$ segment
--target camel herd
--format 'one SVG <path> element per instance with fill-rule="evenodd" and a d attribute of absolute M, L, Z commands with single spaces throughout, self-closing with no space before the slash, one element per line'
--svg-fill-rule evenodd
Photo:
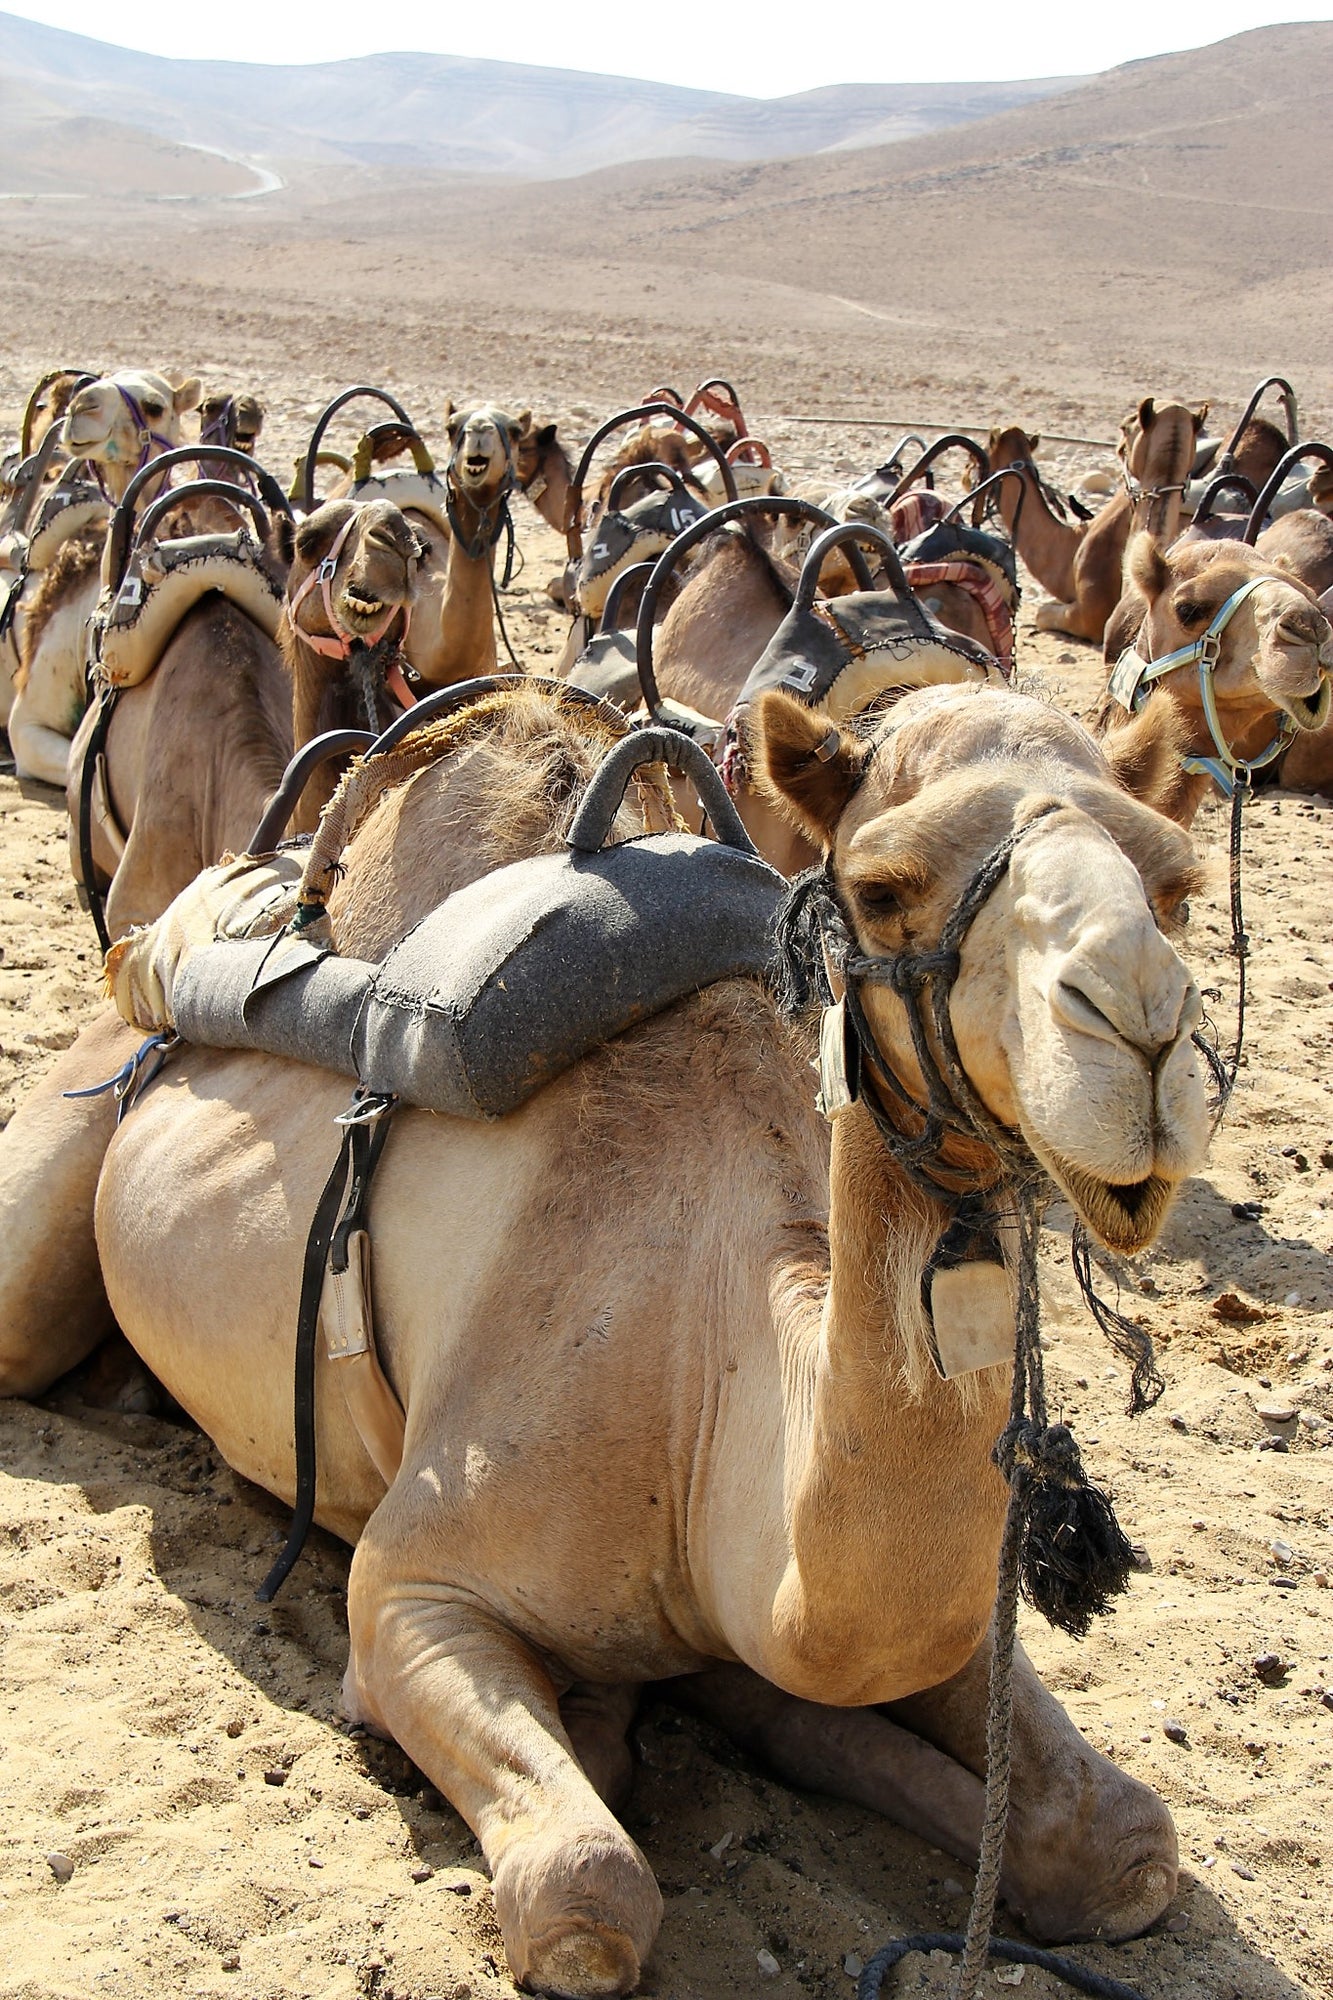
<path fill-rule="evenodd" d="M 398 1741 L 473 1828 L 486 1856 L 512 1974 L 533 1991 L 578 1997 L 632 1992 L 652 1949 L 662 1905 L 649 1862 L 618 1819 L 639 1692 L 658 1680 L 794 1783 L 870 1805 L 966 1861 L 981 1834 L 991 1620 L 1007 1490 L 993 1452 L 1011 1404 L 1016 1155 L 1111 1250 L 1142 1250 L 1205 1153 L 1211 1126 L 1196 990 L 1178 935 L 1197 872 L 1188 828 L 1208 789 L 1243 790 L 1261 767 L 1312 790 L 1333 780 L 1333 456 L 1247 411 L 1228 442 L 1205 437 L 1206 410 L 1145 399 L 1123 426 L 1120 487 L 1085 518 L 1043 479 L 1023 428 L 894 457 L 851 486 L 790 492 L 726 383 L 650 394 L 572 463 L 552 426 L 489 404 L 446 413 L 444 464 L 391 396 L 349 391 L 317 424 L 291 493 L 261 469 L 255 400 L 144 372 L 54 372 L 35 388 L 0 513 L 10 740 L 19 772 L 67 791 L 74 870 L 99 915 L 111 998 L 24 1101 L 0 1139 L 0 1394 L 41 1395 L 115 1328 L 234 1468 L 352 1543 L 348 1714 Z M 1091 1748 L 1018 1652 L 1004 1899 L 1036 1937 L 1124 1939 L 1154 1923 L 1175 1891 L 1177 1842 L 1163 1802 Z M 568 564 L 549 590 L 571 621 L 557 675 L 499 671 L 512 506 L 522 494 L 567 538 Z M 1106 698 L 1081 722 L 1019 687 L 1016 554 L 1052 595 L 1037 622 L 1107 647 Z M 747 961 L 735 907 L 786 908 L 786 880 L 806 870 L 838 915 L 797 981 L 782 921 Z M 454 1065 L 484 998 L 512 1087 L 501 1115 L 470 1115 Z M 946 1041 L 909 1006 L 909 980 L 965 905 L 970 925 L 949 960 Z M 354 392 L 390 410 L 345 454 L 324 443 Z M 504 1030 L 539 950 L 547 984 L 521 1047 Z M 958 1068 L 951 1115 L 925 1148 L 938 1063 Z M 955 447 L 971 482 L 951 505 L 933 481 Z M 303 1419 L 298 1329 L 319 1329 Z M 843 1040 L 850 995 L 864 1025 L 854 1066 Z M 967 1215 L 972 1247 L 944 1254 Z"/>

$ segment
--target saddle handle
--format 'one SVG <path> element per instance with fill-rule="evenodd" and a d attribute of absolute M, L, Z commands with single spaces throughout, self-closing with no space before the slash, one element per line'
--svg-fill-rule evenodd
<path fill-rule="evenodd" d="M 160 518 L 185 501 L 213 495 L 250 513 L 261 545 L 268 537 L 270 518 L 260 500 L 253 494 L 221 478 L 190 481 L 179 488 L 170 488 L 147 507 L 135 526 L 132 537 L 127 533 L 114 545 L 108 540 L 106 587 L 118 593 L 134 554 L 151 538 Z"/>
<path fill-rule="evenodd" d="M 384 422 L 371 427 L 360 439 L 350 465 L 354 485 L 359 485 L 372 477 L 378 449 L 395 439 L 402 439 L 394 455 L 405 448 L 410 452 L 416 472 L 427 479 L 436 475 L 436 462 L 418 431 L 409 424 Z"/>
<path fill-rule="evenodd" d="M 295 498 L 303 513 L 312 512 L 314 505 L 314 478 L 320 444 L 333 418 L 348 402 L 363 398 L 377 401 L 385 405 L 407 429 L 414 429 L 412 420 L 400 402 L 387 391 L 372 385 L 361 384 L 344 389 L 328 403 L 316 421 L 301 467 Z"/>
<path fill-rule="evenodd" d="M 702 540 L 732 521 L 747 521 L 769 514 L 805 521 L 822 528 L 838 526 L 833 516 L 810 502 L 788 495 L 763 495 L 740 499 L 733 498 L 682 531 L 655 562 L 641 599 L 636 628 L 636 654 L 640 686 L 649 715 L 658 726 L 671 727 L 663 712 L 653 662 L 653 631 L 657 604 L 662 588 L 681 557 Z M 860 588 L 873 589 L 872 575 L 859 549 L 853 548 L 850 559 Z"/>
<path fill-rule="evenodd" d="M 996 469 L 989 473 L 947 509 L 941 520 L 945 522 L 955 522 L 964 508 L 970 504 L 972 508 L 971 526 L 979 529 L 989 503 L 988 496 L 998 495 L 1006 480 L 1016 480 L 1019 488 L 1013 528 L 1009 535 L 1010 543 L 1017 542 L 1023 505 L 1027 495 L 1027 482 L 1023 463 Z"/>
<path fill-rule="evenodd" d="M 737 438 L 727 450 L 728 461 L 734 465 L 740 463 L 753 464 L 765 469 L 772 469 L 772 459 L 770 450 L 766 443 L 747 434 Z"/>
<path fill-rule="evenodd" d="M 1272 388 L 1278 388 L 1286 424 L 1288 444 L 1295 447 L 1299 438 L 1297 403 L 1294 389 L 1288 380 L 1278 375 L 1270 375 L 1257 385 L 1251 395 L 1240 418 L 1217 461 L 1218 474 L 1233 472 L 1235 468 L 1235 456 L 1242 436 L 1264 396 Z"/>
<path fill-rule="evenodd" d="M 1211 519 L 1216 501 L 1223 492 L 1232 491 L 1239 494 L 1247 508 L 1252 508 L 1259 495 L 1254 484 L 1247 476 L 1234 472 L 1226 472 L 1213 477 L 1204 489 L 1193 515 L 1193 525 L 1201 526 Z"/>
<path fill-rule="evenodd" d="M 834 522 L 816 537 L 804 559 L 792 611 L 807 614 L 811 611 L 824 562 L 835 550 L 845 547 L 859 555 L 861 545 L 870 545 L 881 558 L 891 593 L 905 605 L 919 612 L 920 606 L 907 580 L 897 548 L 888 535 L 872 524 L 854 521 Z M 864 590 L 874 590 L 872 578 L 859 586 Z M 870 579 L 869 568 L 862 557 L 861 566 Z"/>
<path fill-rule="evenodd" d="M 1252 545 L 1256 542 L 1269 507 L 1284 483 L 1289 472 L 1297 465 L 1312 457 L 1333 468 L 1333 447 L 1321 441 L 1312 440 L 1294 446 L 1284 455 L 1259 493 L 1245 527 L 1242 539 Z"/>
<path fill-rule="evenodd" d="M 27 460 L 33 451 L 32 432 L 41 399 L 46 390 L 65 375 L 72 375 L 75 379 L 70 399 L 84 387 L 100 378 L 90 371 L 60 367 L 48 371 L 40 378 L 29 395 L 22 418 L 20 445 L 20 460 Z M 55 424 L 50 427 L 58 433 L 62 426 Z"/>
<path fill-rule="evenodd" d="M 566 835 L 567 846 L 579 853 L 597 853 L 605 844 L 633 773 L 647 764 L 662 763 L 690 781 L 719 842 L 753 856 L 757 852 L 715 766 L 701 747 L 678 729 L 656 726 L 635 730 L 607 754 L 589 784 Z"/>
<path fill-rule="evenodd" d="M 668 385 L 664 385 L 650 390 L 644 398 L 644 403 L 669 403 L 679 409 L 684 407 L 685 399 L 680 391 Z"/>
<path fill-rule="evenodd" d="M 582 508 L 584 486 L 596 451 L 607 436 L 631 423 L 649 421 L 655 417 L 667 417 L 676 427 L 686 429 L 699 439 L 719 467 L 727 500 L 733 503 L 737 498 L 737 489 L 733 472 L 720 447 L 698 418 L 687 414 L 679 404 L 650 401 L 621 412 L 605 421 L 592 435 L 579 459 L 566 501 L 566 539 L 569 558 L 575 565 L 583 559 Z"/>
<path fill-rule="evenodd" d="M 986 480 L 991 470 L 989 456 L 985 449 L 972 438 L 964 433 L 945 433 L 925 450 L 922 455 L 902 478 L 883 504 L 887 510 L 923 475 L 930 475 L 935 462 L 947 451 L 957 449 L 966 452 L 977 466 L 979 480 Z"/>
<path fill-rule="evenodd" d="M 310 740 L 290 760 L 244 851 L 249 855 L 264 855 L 275 850 L 310 777 L 317 768 L 333 757 L 367 751 L 376 739 L 368 730 L 340 729 L 326 732 Z"/>
<path fill-rule="evenodd" d="M 607 496 L 606 514 L 615 511 L 624 489 L 636 479 L 654 475 L 665 478 L 674 492 L 684 497 L 687 493 L 686 483 L 678 470 L 659 461 L 651 461 L 624 467 L 615 475 Z"/>
<path fill-rule="evenodd" d="M 177 448 L 150 461 L 132 478 L 115 512 L 108 534 L 105 559 L 107 571 L 120 584 L 129 562 L 131 538 L 142 539 L 133 526 L 138 502 L 145 487 L 180 464 L 224 464 L 238 467 L 258 488 L 259 496 L 269 514 L 279 512 L 290 518 L 293 510 L 278 481 L 248 454 L 228 447 L 191 445 Z M 223 496 L 241 506 L 254 498 L 247 487 L 217 478 L 208 483 L 223 490 Z M 168 490 L 158 498 L 187 491 L 185 487 Z M 260 531 L 261 538 L 269 532 L 266 518 Z M 191 482 L 188 490 L 197 491 L 199 482 Z"/>
<path fill-rule="evenodd" d="M 617 575 L 608 592 L 598 624 L 598 633 L 619 629 L 618 621 L 621 605 L 631 586 L 635 581 L 646 584 L 654 566 L 652 560 L 645 560 L 630 567 Z"/>
<path fill-rule="evenodd" d="M 36 451 L 25 456 L 15 469 L 12 482 L 13 494 L 0 517 L 0 532 L 16 532 L 20 535 L 24 534 L 37 508 L 46 476 L 56 452 L 60 449 L 60 425 L 51 425 Z"/>
<path fill-rule="evenodd" d="M 749 433 L 735 387 L 723 378 L 708 378 L 697 386 L 684 406 L 687 414 L 694 414 L 702 407 L 721 420 L 733 423 L 737 433 L 737 441 L 744 439 Z"/>

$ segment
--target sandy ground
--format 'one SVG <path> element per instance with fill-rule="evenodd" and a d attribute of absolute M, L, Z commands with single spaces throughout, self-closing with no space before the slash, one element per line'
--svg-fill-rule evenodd
<path fill-rule="evenodd" d="M 188 1424 L 94 1409 L 74 1380 L 38 1404 L 0 1403 L 0 1988 L 4 2000 L 163 2000 L 219 1994 L 238 2000 L 456 2000 L 510 1992 L 479 1854 L 466 1829 L 401 1754 L 339 1725 L 348 1551 L 320 1534 L 276 1607 L 258 1607 L 252 1593 L 285 1526 L 279 1506 L 234 1476 Z M 1131 1423 L 1122 1413 L 1127 1385 L 1076 1303 L 1056 1215 L 1048 1262 L 1049 1384 L 1147 1558 L 1118 1612 L 1078 1644 L 1027 1621 L 1030 1650 L 1091 1740 L 1163 1793 L 1180 1827 L 1184 1871 L 1177 1901 L 1148 1939 L 1080 1955 L 1161 2000 L 1285 2000 L 1332 1993 L 1333 1544 L 1329 1533 L 1333 1458 L 1333 1103 L 1329 1088 L 1328 804 L 1265 794 L 1247 815 L 1247 895 L 1255 952 L 1248 1056 L 1226 1125 L 1155 1250 L 1115 1275 L 1158 1340 L 1169 1387 L 1157 1410 Z M 660 1876 L 667 1912 L 645 1990 L 677 2000 L 749 1994 L 851 1996 L 858 1960 L 891 1934 L 961 1922 L 969 1871 L 863 1812 L 787 1792 L 701 1727 L 656 1704 L 636 1727 L 640 1760 L 629 1824 Z M 0 1119 L 95 1004 L 96 950 L 69 883 L 62 801 L 0 774 Z M 1194 909 L 1189 950 L 1226 1037 L 1235 993 L 1225 914 L 1225 820 L 1208 808 L 1197 830 L 1213 879 Z M 522 657 L 540 666 L 563 636 L 541 593 L 559 545 L 525 508 L 511 626 Z M 1025 630 L 1020 661 L 1055 697 L 1080 706 L 1096 676 L 1092 651 Z M 882 436 L 774 429 L 792 468 L 872 463 Z M 313 398 L 264 371 L 275 419 L 269 462 L 285 464 Z M 943 1993 L 949 1968 L 913 1957 L 896 1990 Z M 1116 412 L 1070 396 L 1071 428 L 1107 437 Z M 595 410 L 564 397 L 551 404 L 578 436 Z M 1066 1991 L 1030 1970 L 1022 1983 L 1035 1996 Z M 0 390 L 11 402 L 25 364 L 15 359 Z M 399 370 L 431 379 L 420 355 Z"/>

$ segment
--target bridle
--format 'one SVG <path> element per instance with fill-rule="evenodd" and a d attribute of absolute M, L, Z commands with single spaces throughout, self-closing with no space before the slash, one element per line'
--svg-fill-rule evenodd
<path fill-rule="evenodd" d="M 501 439 L 506 459 L 505 471 L 492 502 L 485 508 L 479 506 L 458 479 L 458 467 L 467 430 L 466 420 L 461 426 L 446 467 L 446 514 L 451 531 L 463 554 L 471 561 L 478 560 L 497 544 L 503 532 L 508 536 L 505 570 L 501 588 L 506 588 L 510 580 L 514 550 L 514 532 L 508 500 L 517 483 L 515 448 L 508 430 L 498 425 L 493 426 Z M 465 533 L 457 508 L 458 499 L 466 499 L 477 515 L 477 525 L 471 536 Z"/>
<path fill-rule="evenodd" d="M 332 601 L 331 586 L 343 548 L 356 521 L 360 509 L 354 509 L 338 533 L 328 552 L 316 568 L 307 575 L 293 596 L 289 594 L 285 603 L 285 613 L 289 627 L 295 636 L 321 656 L 347 661 L 358 643 L 369 650 L 381 642 L 400 611 L 404 621 L 400 646 L 406 640 L 411 618 L 411 605 L 407 602 L 392 606 L 376 629 L 363 633 L 349 630 L 339 618 Z M 298 624 L 296 612 L 318 585 L 326 616 L 334 630 L 332 635 L 313 634 Z"/>
<path fill-rule="evenodd" d="M 154 456 L 153 448 L 155 444 L 163 453 L 175 449 L 172 440 L 153 430 L 137 398 L 119 382 L 112 378 L 112 385 L 120 396 L 134 423 L 140 446 L 139 458 L 134 468 L 134 476 L 144 470 Z M 95 480 L 104 498 L 111 503 L 112 498 L 100 460 L 92 459 L 84 461 L 90 465 Z"/>
<path fill-rule="evenodd" d="M 1271 744 L 1251 758 L 1239 759 L 1226 739 L 1216 701 L 1215 674 L 1220 657 L 1222 634 L 1243 603 L 1271 577 L 1261 576 L 1250 579 L 1227 598 L 1198 638 L 1155 660 L 1144 660 L 1133 646 L 1124 651 L 1109 679 L 1108 692 L 1130 715 L 1139 711 L 1157 683 L 1171 673 L 1197 665 L 1200 693 L 1205 719 L 1217 754 L 1213 757 L 1186 756 L 1181 763 L 1186 773 L 1211 777 L 1225 797 L 1231 799 L 1237 788 L 1248 788 L 1250 773 L 1273 762 L 1291 744 L 1297 728 L 1290 716 L 1283 716 Z"/>

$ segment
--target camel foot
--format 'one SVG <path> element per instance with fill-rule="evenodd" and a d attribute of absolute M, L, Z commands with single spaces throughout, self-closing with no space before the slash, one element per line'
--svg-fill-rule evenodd
<path fill-rule="evenodd" d="M 92 1357 L 78 1389 L 80 1399 L 90 1407 L 124 1414 L 160 1415 L 170 1401 L 161 1385 L 121 1335 L 115 1334 L 104 1341 Z"/>
<path fill-rule="evenodd" d="M 1078 1788 L 1087 1819 L 1076 1806 L 1072 1824 L 1053 1828 L 1041 1812 L 1016 1814 L 1007 1843 L 1004 1899 L 1034 1937 L 1045 1943 L 1066 1943 L 1095 1938 L 1115 1943 L 1139 1935 L 1158 1919 L 1175 1896 L 1178 1877 L 1178 1848 L 1174 1825 L 1163 1801 L 1150 1789 L 1092 1752 Z"/>
<path fill-rule="evenodd" d="M 496 1907 L 513 1976 L 527 1990 L 568 2000 L 594 2000 L 631 1993 L 639 1981 L 641 1963 L 655 1936 L 661 1920 L 661 1898 L 651 1871 L 627 1835 L 618 1839 L 600 1827 L 581 1834 L 549 1833 L 516 1843 L 495 1868 L 493 1884 Z"/>

